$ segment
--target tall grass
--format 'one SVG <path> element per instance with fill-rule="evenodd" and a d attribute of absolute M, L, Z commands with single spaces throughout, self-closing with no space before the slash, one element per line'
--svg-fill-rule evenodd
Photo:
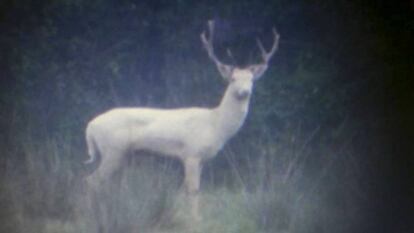
<path fill-rule="evenodd" d="M 190 232 L 188 225 L 189 217 L 189 209 L 186 197 L 181 189 L 183 170 L 178 162 L 151 156 L 136 155 L 126 163 L 117 179 L 111 180 L 95 198 L 98 208 L 92 208 L 86 204 L 84 178 L 86 174 L 78 155 L 85 154 L 85 150 L 61 139 L 36 140 L 32 137 L 3 151 L 8 154 L 0 185 L 1 223 L 0 232 L 89 233 L 98 232 L 100 225 L 110 232 Z M 358 211 L 357 203 L 352 196 L 338 197 L 328 191 L 338 189 L 329 179 L 333 179 L 336 160 L 350 153 L 347 149 L 338 150 L 336 144 L 331 146 L 327 143 L 317 147 L 311 145 L 310 140 L 314 140 L 315 135 L 302 136 L 290 131 L 277 144 L 266 138 L 246 141 L 243 137 L 234 139 L 213 161 L 207 163 L 204 170 L 200 198 L 202 221 L 190 228 L 199 232 L 264 232 L 346 232 L 351 230 L 358 222 L 355 216 Z M 306 167 L 311 159 L 319 158 L 314 154 L 321 154 L 318 161 L 325 166 L 311 173 Z M 350 186 L 343 185 L 340 191 L 347 192 Z M 349 184 L 355 189 L 355 183 Z M 343 201 L 349 204 L 344 206 Z"/>
<path fill-rule="evenodd" d="M 96 232 L 99 223 L 95 217 L 94 209 L 90 209 L 86 202 L 86 190 L 84 179 L 86 172 L 82 170 L 81 161 L 77 161 L 73 156 L 84 151 L 69 149 L 74 148 L 53 140 L 42 143 L 28 141 L 15 151 L 22 153 L 19 160 L 10 159 L 7 163 L 1 185 L 2 190 L 0 198 L 1 203 L 4 207 L 1 213 L 5 215 L 2 221 L 2 228 L 8 232 Z M 143 230 L 157 225 L 168 215 L 171 208 L 172 198 L 177 190 L 180 174 L 174 171 L 170 162 L 162 162 L 149 158 L 145 158 L 136 166 L 126 166 L 119 183 L 108 183 L 96 197 L 100 207 L 107 216 L 105 226 L 118 232 L 133 232 L 137 229 Z"/>

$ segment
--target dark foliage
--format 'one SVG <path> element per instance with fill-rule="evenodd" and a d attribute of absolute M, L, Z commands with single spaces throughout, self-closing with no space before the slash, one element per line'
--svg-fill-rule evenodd
<path fill-rule="evenodd" d="M 271 29 L 274 25 L 282 36 L 279 50 L 271 62 L 269 71 L 257 84 L 250 114 L 243 130 L 227 148 L 240 155 L 231 163 L 247 170 L 249 164 L 266 154 L 263 145 L 280 145 L 287 148 L 297 139 L 310 152 L 304 157 L 302 151 L 287 152 L 290 156 L 302 152 L 297 168 L 302 172 L 304 189 L 317 193 L 321 182 L 325 187 L 323 196 L 333 209 L 347 209 L 349 200 L 360 209 L 356 214 L 365 220 L 355 227 L 362 232 L 379 229 L 389 232 L 408 232 L 409 209 L 414 192 L 412 185 L 414 165 L 412 157 L 412 144 L 414 124 L 413 67 L 413 5 L 383 1 L 283 1 L 195 1 L 73 0 L 40 1 L 6 0 L 0 2 L 0 145 L 1 150 L 0 171 L 2 178 L 12 168 L 23 173 L 25 169 L 21 165 L 27 155 L 22 147 L 29 139 L 40 143 L 55 137 L 73 147 L 84 148 L 83 131 L 86 123 L 94 116 L 114 106 L 149 106 L 153 107 L 214 106 L 219 101 L 224 85 L 202 48 L 199 36 L 209 18 L 217 22 L 217 53 L 226 62 L 241 65 L 258 61 L 257 36 L 269 46 L 271 38 Z M 220 157 L 206 165 L 206 174 L 216 173 L 219 180 L 221 170 L 232 169 L 227 156 Z M 85 157 L 83 153 L 74 153 L 72 158 L 64 158 L 74 167 Z M 326 147 L 331 149 L 328 159 L 323 152 Z M 227 47 L 231 49 L 232 57 L 226 54 Z M 7 194 L 0 197 L 7 201 Z"/>

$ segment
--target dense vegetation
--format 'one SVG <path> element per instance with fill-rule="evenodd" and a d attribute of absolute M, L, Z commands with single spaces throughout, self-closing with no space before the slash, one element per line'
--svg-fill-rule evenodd
<path fill-rule="evenodd" d="M 225 86 L 201 45 L 199 36 L 209 18 L 216 21 L 216 49 L 219 56 L 228 63 L 243 65 L 258 61 L 257 36 L 269 47 L 271 42 L 271 29 L 274 25 L 282 36 L 279 50 L 271 62 L 269 70 L 256 85 L 248 119 L 241 131 L 216 158 L 205 165 L 202 184 L 205 220 L 200 228 L 201 232 L 366 232 L 379 229 L 391 232 L 408 232 L 407 213 L 400 207 L 412 193 L 404 192 L 413 164 L 408 148 L 412 136 L 413 120 L 413 93 L 412 89 L 413 65 L 413 8 L 395 3 L 372 3 L 364 1 L 282 1 L 197 1 L 71 0 L 37 1 L 11 0 L 0 2 L 0 126 L 2 133 L 0 137 L 0 232 L 94 232 L 95 224 L 85 211 L 79 211 L 77 204 L 82 188 L 82 178 L 85 174 L 81 163 L 86 157 L 83 129 L 92 117 L 115 106 L 146 106 L 155 107 L 214 106 L 219 102 Z M 144 162 L 132 162 L 125 170 L 122 188 L 117 195 L 101 199 L 112 208 L 110 226 L 115 232 L 180 231 L 182 207 L 179 189 L 183 169 L 176 162 L 146 158 Z M 233 55 L 226 53 L 228 47 Z"/>

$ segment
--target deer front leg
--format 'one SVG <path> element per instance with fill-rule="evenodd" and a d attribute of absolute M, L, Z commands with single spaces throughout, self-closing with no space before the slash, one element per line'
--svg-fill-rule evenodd
<path fill-rule="evenodd" d="M 193 219 L 197 221 L 201 219 L 199 211 L 199 192 L 200 184 L 201 168 L 200 159 L 198 158 L 188 158 L 184 161 L 185 173 L 185 178 L 184 183 L 191 209 L 191 215 Z"/>

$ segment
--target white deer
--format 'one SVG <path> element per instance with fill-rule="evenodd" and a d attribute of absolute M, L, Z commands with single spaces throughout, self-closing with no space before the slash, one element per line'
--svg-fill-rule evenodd
<path fill-rule="evenodd" d="M 268 66 L 268 62 L 278 47 L 279 35 L 273 28 L 274 41 L 270 51 L 266 51 L 261 42 L 257 40 L 263 61 L 261 64 L 251 65 L 245 68 L 239 68 L 224 64 L 217 59 L 213 47 L 213 41 L 214 21 L 208 21 L 209 34 L 207 38 L 205 31 L 201 35 L 202 43 L 209 56 L 215 63 L 221 75 L 229 84 L 219 105 L 213 108 L 201 108 L 197 107 L 172 109 L 136 108 L 116 108 L 97 116 L 86 127 L 86 140 L 90 159 L 85 163 L 92 163 L 100 155 L 100 165 L 87 179 L 87 183 L 96 190 L 101 184 L 105 180 L 119 168 L 123 159 L 128 151 L 145 150 L 179 159 L 184 167 L 184 186 L 190 198 L 192 216 L 199 217 L 198 202 L 198 193 L 200 185 L 200 178 L 203 162 L 216 156 L 218 152 L 225 144 L 242 126 L 248 112 L 249 103 L 254 81 L 263 75 Z"/>

